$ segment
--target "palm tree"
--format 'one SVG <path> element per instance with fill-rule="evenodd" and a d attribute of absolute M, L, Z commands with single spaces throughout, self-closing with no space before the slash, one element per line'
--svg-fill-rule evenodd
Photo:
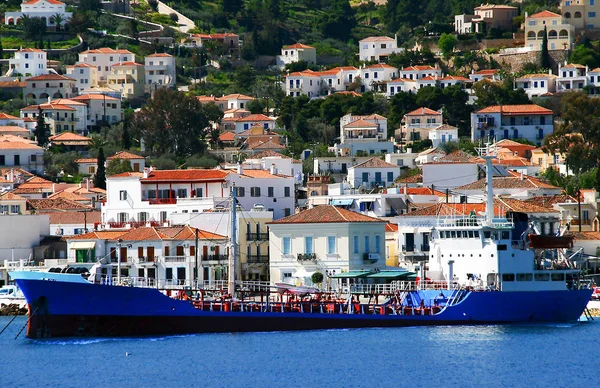
<path fill-rule="evenodd" d="M 56 31 L 60 31 L 63 23 L 65 22 L 65 19 L 62 13 L 56 13 L 50 17 L 50 21 L 56 25 Z"/>

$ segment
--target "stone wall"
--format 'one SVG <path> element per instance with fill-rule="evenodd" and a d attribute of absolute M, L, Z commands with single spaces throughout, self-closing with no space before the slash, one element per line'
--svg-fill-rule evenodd
<path fill-rule="evenodd" d="M 492 54 L 491 57 L 499 63 L 503 67 L 512 72 L 520 72 L 525 64 L 539 61 L 539 51 L 530 51 L 532 52 L 508 54 Z M 558 67 L 558 63 L 563 63 L 568 58 L 569 50 L 553 50 L 549 52 L 552 70 L 556 73 Z"/>

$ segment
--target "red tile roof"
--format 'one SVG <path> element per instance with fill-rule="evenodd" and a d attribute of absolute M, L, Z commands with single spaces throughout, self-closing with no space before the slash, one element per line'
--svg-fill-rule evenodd
<path fill-rule="evenodd" d="M 435 70 L 439 70 L 429 65 L 417 65 L 415 66 L 409 66 L 402 69 L 402 71 L 418 71 Z"/>
<path fill-rule="evenodd" d="M 559 189 L 559 188 L 543 182 L 536 178 L 524 175 L 522 180 L 519 173 L 509 172 L 513 176 L 505 177 L 493 177 L 493 187 L 496 189 Z M 484 178 L 475 182 L 455 188 L 456 191 L 465 190 L 483 190 L 486 185 L 486 179 Z"/>
<path fill-rule="evenodd" d="M 515 212 L 528 213 L 554 213 L 558 211 L 545 207 L 541 207 L 526 201 L 523 201 L 511 198 L 499 198 L 495 200 L 497 206 L 507 207 L 506 208 Z"/>
<path fill-rule="evenodd" d="M 66 3 L 63 3 L 57 0 L 44 0 L 47 2 L 51 4 L 58 5 L 63 5 Z M 36 4 L 37 3 L 42 0 L 28 0 L 30 1 L 23 2 L 23 4 L 28 5 Z M 35 49 L 35 51 L 41 51 L 43 50 L 39 50 Z M 31 49 L 29 50 L 34 50 L 32 49 Z"/>
<path fill-rule="evenodd" d="M 368 37 L 364 39 L 363 39 L 359 42 L 371 42 L 390 41 L 395 41 L 395 38 L 393 38 L 385 36 L 374 36 L 372 37 Z"/>
<path fill-rule="evenodd" d="M 220 97 L 215 98 L 219 101 L 238 100 L 254 100 L 254 98 L 253 97 L 238 93 L 234 94 L 230 94 Z"/>
<path fill-rule="evenodd" d="M 357 213 L 330 205 L 322 205 L 280 219 L 269 223 L 270 224 L 289 224 L 312 223 L 357 223 L 374 222 L 385 223 L 386 221 Z"/>
<path fill-rule="evenodd" d="M 412 183 L 422 183 L 423 181 L 423 175 L 419 173 L 419 174 L 414 175 L 403 178 L 398 180 L 397 183 L 401 184 L 402 183 L 407 183 L 405 184 Z"/>
<path fill-rule="evenodd" d="M 422 107 L 405 114 L 405 116 L 412 116 L 431 115 L 441 115 L 443 114 L 439 112 L 426 107 Z"/>
<path fill-rule="evenodd" d="M 120 159 L 124 160 L 137 159 L 146 159 L 142 156 L 141 156 L 125 151 L 119 151 L 114 155 L 107 158 L 107 160 Z"/>
<path fill-rule="evenodd" d="M 110 48 L 105 47 L 103 48 L 87 50 L 81 53 L 82 54 L 90 54 L 88 53 L 97 54 L 113 54 L 117 53 L 122 54 L 134 54 L 128 50 L 122 49 L 115 50 Z"/>
<path fill-rule="evenodd" d="M 235 121 L 240 122 L 250 122 L 269 121 L 275 121 L 275 119 L 271 117 L 266 116 L 262 114 L 252 114 L 245 117 L 239 118 Z"/>
<path fill-rule="evenodd" d="M 246 148 L 250 150 L 259 149 L 278 149 L 282 150 L 286 148 L 285 146 L 274 142 L 274 141 L 271 140 L 267 141 L 259 141 L 251 144 Z"/>
<path fill-rule="evenodd" d="M 82 159 L 78 159 L 74 162 L 79 163 L 90 163 L 97 164 L 98 160 L 94 158 L 80 158 Z"/>
<path fill-rule="evenodd" d="M 359 119 L 345 125 L 344 128 L 377 128 L 377 125 L 371 122 L 361 119 Z"/>
<path fill-rule="evenodd" d="M 228 175 L 228 172 L 220 170 L 210 169 L 189 169 L 185 170 L 154 170 L 150 172 L 148 178 L 142 178 L 141 181 L 145 183 L 167 181 L 165 182 L 180 181 L 186 182 L 197 181 L 224 181 L 226 176 Z"/>
<path fill-rule="evenodd" d="M 62 133 L 50 137 L 49 140 L 54 142 L 73 141 L 87 142 L 91 143 L 91 139 L 87 137 L 75 133 L 69 132 L 62 132 Z"/>
<path fill-rule="evenodd" d="M 26 80 L 27 82 L 32 81 L 36 81 L 57 80 L 64 80 L 75 81 L 75 79 L 66 76 L 50 73 L 52 74 L 47 74 L 33 77 L 29 78 Z"/>
<path fill-rule="evenodd" d="M 66 211 L 61 211 L 59 212 L 44 212 L 50 217 L 50 224 L 67 225 L 82 225 L 86 223 L 91 226 L 95 223 L 101 223 L 101 212 L 99 211 L 80 212 Z"/>
<path fill-rule="evenodd" d="M 285 49 L 315 49 L 314 47 L 307 45 L 299 43 L 298 43 L 291 45 L 282 47 Z"/>
<path fill-rule="evenodd" d="M 2 194 L 0 194 L 0 201 L 9 201 L 26 200 L 25 198 L 18 195 L 12 192 L 6 192 Z M 2 181 L 3 182 L 9 182 L 7 181 L 6 181 L 2 178 L 0 178 Z"/>
<path fill-rule="evenodd" d="M 145 66 L 143 65 L 135 62 L 129 61 L 127 62 L 120 62 L 112 65 L 112 67 L 129 66 Z"/>
<path fill-rule="evenodd" d="M 234 141 L 235 139 L 235 133 L 230 131 L 227 131 L 219 135 L 218 140 L 223 141 Z"/>
<path fill-rule="evenodd" d="M 386 234 L 388 232 L 398 232 L 398 226 L 397 224 L 387 223 L 385 227 Z"/>
<path fill-rule="evenodd" d="M 399 170 L 399 166 L 384 161 L 377 157 L 373 157 L 373 158 L 367 160 L 352 167 L 350 168 L 396 168 Z"/>
<path fill-rule="evenodd" d="M 40 105 L 32 105 L 25 107 L 20 110 L 25 111 L 38 111 L 41 106 L 42 111 L 43 110 L 61 110 L 72 111 L 76 111 L 76 109 L 66 105 L 51 104 L 47 103 L 44 103 Z"/>
<path fill-rule="evenodd" d="M 577 203 L 577 199 L 569 195 L 565 194 L 559 194 L 561 195 L 545 196 L 537 196 L 526 199 L 525 202 L 530 203 L 539 207 L 550 209 L 554 209 L 553 206 L 554 204 L 563 203 Z"/>
<path fill-rule="evenodd" d="M 75 97 L 71 98 L 71 100 L 79 100 L 83 101 L 94 100 L 118 101 L 120 99 L 109 96 L 102 94 L 84 94 L 86 95 L 82 95 Z"/>
<path fill-rule="evenodd" d="M 551 12 L 547 10 L 545 10 L 529 16 L 529 18 L 550 18 L 561 17 L 561 15 Z"/>
<path fill-rule="evenodd" d="M 17 133 L 21 135 L 26 134 L 28 135 L 30 132 L 28 129 L 17 126 L 11 125 L 13 126 L 0 126 L 0 134 L 3 132 L 8 132 Z"/>
<path fill-rule="evenodd" d="M 0 120 L 21 120 L 18 117 L 14 116 L 11 115 L 3 112 L 0 112 Z"/>
<path fill-rule="evenodd" d="M 127 232 L 128 231 L 94 231 L 85 234 L 81 234 L 73 236 L 66 238 L 67 241 L 74 240 L 115 240 Z"/>
<path fill-rule="evenodd" d="M 525 115 L 538 114 L 549 115 L 553 114 L 552 110 L 533 104 L 525 104 L 521 105 L 501 105 L 491 106 L 481 109 L 475 113 L 500 113 L 504 115 Z"/>
<path fill-rule="evenodd" d="M 444 197 L 447 195 L 446 194 L 440 191 L 436 190 L 432 190 L 431 188 L 427 187 L 415 187 L 413 188 L 405 188 L 407 189 L 401 188 L 399 192 L 404 193 L 405 189 L 407 195 L 435 195 L 439 197 Z"/>
<path fill-rule="evenodd" d="M 27 199 L 28 206 L 38 211 L 57 210 L 79 210 L 90 209 L 90 206 L 85 205 L 78 202 L 59 197 L 51 199 L 50 198 L 42 199 Z M 21 190 L 21 186 L 14 191 Z"/>
<path fill-rule="evenodd" d="M 482 69 L 484 70 L 480 70 L 472 74 L 479 75 L 494 75 L 498 73 L 499 71 L 499 69 Z"/>
<path fill-rule="evenodd" d="M 165 53 L 156 53 L 154 54 L 148 55 L 145 57 L 172 57 L 172 55 Z"/>

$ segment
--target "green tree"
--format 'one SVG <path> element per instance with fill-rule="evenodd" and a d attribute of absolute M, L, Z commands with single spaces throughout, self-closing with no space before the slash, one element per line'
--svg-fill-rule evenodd
<path fill-rule="evenodd" d="M 49 131 L 49 126 L 45 121 L 45 117 L 41 106 L 38 106 L 38 111 L 37 122 L 35 130 L 35 134 L 38 145 L 42 147 L 46 146 L 48 142 L 50 130 Z"/>
<path fill-rule="evenodd" d="M 46 31 L 46 22 L 39 17 L 31 17 L 25 14 L 22 18 L 22 23 L 25 35 L 26 38 L 32 40 L 41 41 Z"/>
<path fill-rule="evenodd" d="M 551 68 L 549 51 L 548 50 L 548 45 L 547 28 L 548 27 L 544 26 L 544 32 L 540 54 L 540 64 L 543 69 L 549 69 Z"/>
<path fill-rule="evenodd" d="M 105 163 L 106 161 L 103 148 L 101 146 L 98 151 L 97 166 L 96 173 L 93 180 L 94 186 L 98 188 L 106 189 L 106 172 Z"/>
<path fill-rule="evenodd" d="M 62 25 L 65 21 L 63 14 L 59 13 L 55 13 L 57 14 L 53 14 L 50 18 L 50 21 L 56 25 L 56 31 L 60 31 L 62 29 Z"/>
<path fill-rule="evenodd" d="M 443 33 L 438 41 L 438 46 L 442 52 L 445 59 L 449 59 L 455 48 L 457 43 L 457 37 L 452 34 Z"/>
<path fill-rule="evenodd" d="M 111 159 L 108 163 L 106 170 L 106 175 L 110 176 L 118 174 L 125 172 L 131 172 L 132 170 L 130 161 L 125 159 Z"/>
<path fill-rule="evenodd" d="M 167 88 L 161 88 L 156 91 L 146 105 L 136 115 L 132 124 L 140 134 L 149 152 L 154 155 L 172 153 L 179 156 L 190 155 L 203 152 L 206 146 L 204 139 L 208 133 L 209 119 L 206 108 L 193 96 Z"/>
<path fill-rule="evenodd" d="M 128 150 L 132 147 L 131 141 L 131 136 L 129 132 L 129 124 L 127 120 L 127 118 L 126 117 L 123 123 L 122 137 L 121 137 L 123 149 Z"/>
<path fill-rule="evenodd" d="M 587 66 L 591 69 L 595 68 L 600 66 L 600 54 L 595 50 L 591 47 L 587 46 L 585 43 L 576 47 L 573 51 L 570 57 L 570 62 L 582 65 Z"/>
<path fill-rule="evenodd" d="M 243 8 L 244 4 L 243 0 L 221 0 L 221 4 L 223 12 L 229 15 L 234 16 L 241 12 Z"/>
<path fill-rule="evenodd" d="M 544 139 L 544 151 L 553 153 L 557 151 L 565 154 L 568 167 L 576 174 L 582 174 L 594 168 L 600 164 L 600 100 L 579 92 L 573 92 L 565 95 L 562 99 L 562 123 L 558 129 Z M 596 190 L 600 190 L 600 177 L 597 170 L 595 185 Z"/>
<path fill-rule="evenodd" d="M 237 68 L 234 74 L 234 86 L 240 93 L 244 93 L 248 94 L 251 93 L 253 87 L 256 81 L 256 75 L 254 70 L 252 66 L 248 65 L 244 65 Z"/>

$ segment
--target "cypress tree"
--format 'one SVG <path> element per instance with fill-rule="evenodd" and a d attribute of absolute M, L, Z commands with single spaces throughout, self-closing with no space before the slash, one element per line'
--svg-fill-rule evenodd
<path fill-rule="evenodd" d="M 99 188 L 106 189 L 106 173 L 105 164 L 106 158 L 105 160 L 104 152 L 101 146 L 98 151 L 98 162 L 95 176 L 93 181 L 95 187 Z"/>
<path fill-rule="evenodd" d="M 48 142 L 48 126 L 45 122 L 45 118 L 42 111 L 41 104 L 38 108 L 37 124 L 34 132 L 36 137 L 37 142 L 39 146 L 44 147 Z"/>
<path fill-rule="evenodd" d="M 541 59 L 540 63 L 542 68 L 545 69 L 551 69 L 549 50 L 548 51 L 548 46 L 547 29 L 545 25 L 544 27 L 544 32 L 541 50 Z"/>

